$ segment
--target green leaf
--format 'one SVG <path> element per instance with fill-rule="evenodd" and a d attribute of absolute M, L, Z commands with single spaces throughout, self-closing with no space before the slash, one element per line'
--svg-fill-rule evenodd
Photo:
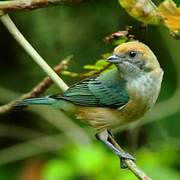
<path fill-rule="evenodd" d="M 42 175 L 43 175 L 42 179 L 45 180 L 56 180 L 67 179 L 71 179 L 73 176 L 73 168 L 71 166 L 69 162 L 61 160 L 62 159 L 53 159 L 51 160 L 44 165 L 46 166 L 44 166 Z"/>

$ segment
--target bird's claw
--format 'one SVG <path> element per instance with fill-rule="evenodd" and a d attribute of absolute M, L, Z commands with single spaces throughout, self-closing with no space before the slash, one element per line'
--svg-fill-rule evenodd
<path fill-rule="evenodd" d="M 96 134 L 96 138 L 104 143 L 105 143 L 106 146 L 110 149 L 120 158 L 121 168 L 127 168 L 127 165 L 126 160 L 130 160 L 135 161 L 135 158 L 128 153 L 124 152 L 120 147 L 120 149 L 117 147 L 116 142 L 114 142 L 115 140 L 114 141 L 112 135 L 111 131 L 106 131 L 102 133 L 102 131 L 100 134 Z M 113 143 L 114 143 L 116 143 L 114 145 Z"/>
<path fill-rule="evenodd" d="M 120 165 L 122 169 L 123 169 L 127 168 L 127 164 L 126 164 L 125 160 L 130 160 L 135 161 L 135 158 L 131 155 L 128 153 L 123 153 L 119 155 L 120 159 Z"/>

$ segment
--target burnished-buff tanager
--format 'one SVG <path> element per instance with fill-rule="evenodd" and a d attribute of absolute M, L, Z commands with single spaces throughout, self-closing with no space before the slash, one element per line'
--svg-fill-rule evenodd
<path fill-rule="evenodd" d="M 113 55 L 108 58 L 107 61 L 116 65 L 116 67 L 101 74 L 81 81 L 68 88 L 63 94 L 59 94 L 38 98 L 27 99 L 17 104 L 18 106 L 25 105 L 51 105 L 56 108 L 68 113 L 74 114 L 76 118 L 82 120 L 97 130 L 98 138 L 102 141 L 122 159 L 134 159 L 130 154 L 122 152 L 115 147 L 112 143 L 108 141 L 109 131 L 114 128 L 131 122 L 137 120 L 145 114 L 149 110 L 150 110 L 155 103 L 158 97 L 160 91 L 163 74 L 163 72 L 156 57 L 149 47 L 142 43 L 137 41 L 133 41 L 131 42 L 123 43 L 115 48 Z"/>

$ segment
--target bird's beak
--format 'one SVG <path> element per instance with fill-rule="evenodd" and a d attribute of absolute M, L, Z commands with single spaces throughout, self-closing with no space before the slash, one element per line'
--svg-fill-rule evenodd
<path fill-rule="evenodd" d="M 107 60 L 108 62 L 113 63 L 119 63 L 121 61 L 119 56 L 115 55 L 113 55 L 107 58 Z"/>

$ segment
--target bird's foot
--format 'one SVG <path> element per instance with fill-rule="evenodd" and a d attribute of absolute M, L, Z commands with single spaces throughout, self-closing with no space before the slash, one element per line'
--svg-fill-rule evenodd
<path fill-rule="evenodd" d="M 101 141 L 110 149 L 120 158 L 121 168 L 127 168 L 127 165 L 126 160 L 130 160 L 135 161 L 135 158 L 128 153 L 124 152 L 121 148 L 118 147 L 118 145 L 112 136 L 110 132 L 111 131 L 104 131 L 104 132 L 97 134 L 96 133 L 96 138 Z"/>
<path fill-rule="evenodd" d="M 135 160 L 135 158 L 131 155 L 129 153 L 123 152 L 124 153 L 119 153 L 118 155 L 120 159 L 120 167 L 123 169 L 127 168 L 127 165 L 125 161 L 128 160 L 136 161 Z"/>

